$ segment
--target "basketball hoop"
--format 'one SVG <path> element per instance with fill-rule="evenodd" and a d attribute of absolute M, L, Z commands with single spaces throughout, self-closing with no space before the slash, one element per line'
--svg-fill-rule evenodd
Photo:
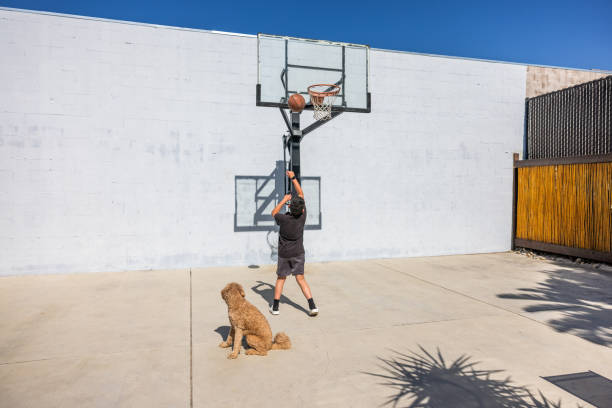
<path fill-rule="evenodd" d="M 308 91 L 313 107 L 314 118 L 317 120 L 327 120 L 331 119 L 331 112 L 333 104 L 337 95 L 340 91 L 340 86 L 332 84 L 316 84 L 308 87 Z"/>

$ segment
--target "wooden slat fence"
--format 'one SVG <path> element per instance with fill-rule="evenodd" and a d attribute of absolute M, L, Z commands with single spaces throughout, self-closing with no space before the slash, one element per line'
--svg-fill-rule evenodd
<path fill-rule="evenodd" d="M 595 156 L 515 161 L 515 184 L 514 245 L 603 261 L 612 263 L 612 154 Z"/>

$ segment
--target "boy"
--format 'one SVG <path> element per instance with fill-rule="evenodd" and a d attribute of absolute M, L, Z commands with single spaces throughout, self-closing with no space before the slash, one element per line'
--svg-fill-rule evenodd
<path fill-rule="evenodd" d="M 296 280 L 308 302 L 310 311 L 309 312 L 310 316 L 316 316 L 318 312 L 310 291 L 310 289 L 304 277 L 305 252 L 303 245 L 303 233 L 307 215 L 305 205 L 303 192 L 299 183 L 292 171 L 287 171 L 287 175 L 293 183 L 297 196 L 292 199 L 290 194 L 284 196 L 283 200 L 272 210 L 272 215 L 280 228 L 279 234 L 277 279 L 274 292 L 274 302 L 269 311 L 274 315 L 279 315 L 279 302 L 285 281 L 287 276 L 291 275 L 295 276 Z M 281 209 L 290 199 L 290 211 L 284 214 L 279 213 Z"/>

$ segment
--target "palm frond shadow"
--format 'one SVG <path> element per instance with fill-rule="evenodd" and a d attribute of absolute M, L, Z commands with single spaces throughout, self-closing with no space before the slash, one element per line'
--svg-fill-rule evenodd
<path fill-rule="evenodd" d="M 597 273 L 580 270 L 561 269 L 561 270 L 547 272 L 548 278 L 533 288 L 517 288 L 518 293 L 497 294 L 498 298 L 529 300 L 540 302 L 523 308 L 526 312 L 533 313 L 551 311 L 559 311 L 559 317 L 546 322 L 559 332 L 568 332 L 595 343 L 610 347 L 612 343 L 612 277 Z"/>
<path fill-rule="evenodd" d="M 453 361 L 446 361 L 439 349 L 432 354 L 419 345 L 420 353 L 411 352 L 403 353 L 391 350 L 395 355 L 390 358 L 379 358 L 382 373 L 364 373 L 383 379 L 382 385 L 393 388 L 396 392 L 381 405 L 401 406 L 411 408 L 443 408 L 450 407 L 473 408 L 561 408 L 561 401 L 555 403 L 547 399 L 541 392 L 536 396 L 525 387 L 514 385 L 509 377 L 501 380 L 492 377 L 504 370 L 484 370 L 476 367 L 479 363 L 464 355 Z"/>

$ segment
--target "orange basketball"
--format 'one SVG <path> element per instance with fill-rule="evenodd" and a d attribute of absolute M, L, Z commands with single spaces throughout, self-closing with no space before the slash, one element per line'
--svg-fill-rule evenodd
<path fill-rule="evenodd" d="M 302 112 L 305 106 L 305 101 L 304 97 L 300 94 L 292 94 L 289 99 L 288 104 L 292 112 L 298 113 Z"/>

